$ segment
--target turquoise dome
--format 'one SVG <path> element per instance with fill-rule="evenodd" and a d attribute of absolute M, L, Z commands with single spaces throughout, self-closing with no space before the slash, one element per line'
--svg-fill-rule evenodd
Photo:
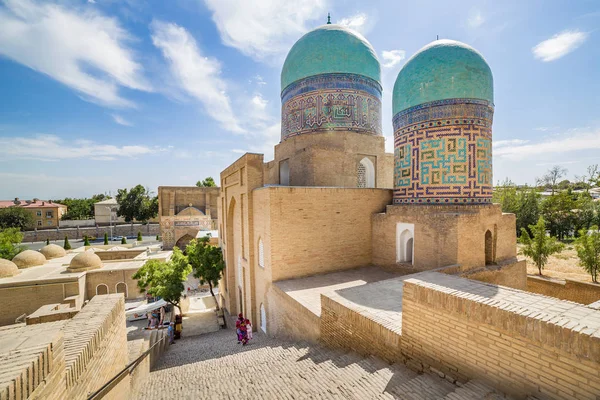
<path fill-rule="evenodd" d="M 434 101 L 457 98 L 465 98 L 486 100 L 493 104 L 493 79 L 491 69 L 481 54 L 471 47 L 461 42 L 450 40 L 437 40 L 425 46 L 409 59 L 397 76 L 393 91 L 393 115 L 417 105 Z"/>
<path fill-rule="evenodd" d="M 380 84 L 381 68 L 374 49 L 362 35 L 347 28 L 336 24 L 327 24 L 305 34 L 294 44 L 287 56 L 282 69 L 281 78 L 281 91 L 292 83 L 304 78 L 316 75 L 330 73 L 345 73 L 361 75 L 372 79 Z"/>

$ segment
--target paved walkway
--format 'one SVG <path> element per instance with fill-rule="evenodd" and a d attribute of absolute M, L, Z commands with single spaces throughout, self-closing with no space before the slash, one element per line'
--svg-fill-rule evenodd
<path fill-rule="evenodd" d="M 138 399 L 352 399 L 410 399 L 414 400 L 437 399 L 459 400 L 476 399 L 502 399 L 486 386 L 472 381 L 460 388 L 432 374 L 419 375 L 401 365 L 390 365 L 378 359 L 307 344 L 286 342 L 256 334 L 251 342 L 244 347 L 237 343 L 233 330 L 227 329 L 199 336 L 183 338 L 170 347 L 157 363 Z"/>

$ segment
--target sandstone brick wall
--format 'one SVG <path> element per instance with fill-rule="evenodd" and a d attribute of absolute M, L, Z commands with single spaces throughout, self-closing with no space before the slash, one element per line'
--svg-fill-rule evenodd
<path fill-rule="evenodd" d="M 117 260 L 132 259 L 144 252 L 145 252 L 145 249 L 133 249 L 129 250 L 124 250 L 104 251 L 96 252 L 96 253 L 102 261 L 110 261 Z"/>
<path fill-rule="evenodd" d="M 65 325 L 65 348 L 66 376 L 68 399 L 85 399 L 89 393 L 93 392 L 109 381 L 114 376 L 127 365 L 128 361 L 127 341 L 125 325 L 125 314 L 124 299 L 121 293 L 94 297 L 76 316 Z M 129 377 L 114 388 L 105 399 L 121 399 L 127 397 L 129 390 Z"/>
<path fill-rule="evenodd" d="M 66 235 L 70 239 L 82 239 L 84 236 L 102 238 L 104 233 L 111 234 L 111 230 L 109 226 L 102 226 L 98 227 L 72 228 L 46 230 L 30 231 L 23 232 L 24 235 L 23 242 L 44 241 L 48 239 L 52 241 L 63 241 Z M 134 224 L 133 227 L 129 224 L 119 225 L 113 225 L 112 230 L 114 236 L 135 236 L 139 230 L 143 235 L 150 236 L 158 235 L 160 232 L 159 224 L 154 224 L 150 223 L 145 225 L 139 224 Z"/>
<path fill-rule="evenodd" d="M 290 186 L 313 186 L 340 187 L 357 188 L 357 171 L 359 162 L 365 157 L 371 160 L 375 168 L 375 179 L 377 188 L 393 188 L 393 155 L 385 152 L 385 138 L 378 136 L 371 136 L 350 131 L 346 132 L 335 131 L 294 136 L 280 143 L 275 146 L 274 160 L 265 166 L 265 184 L 279 184 L 279 162 L 288 159 L 290 174 Z"/>
<path fill-rule="evenodd" d="M 266 304 L 267 322 L 267 333 L 272 336 L 296 340 L 302 340 L 315 343 L 319 340 L 320 334 L 320 328 L 319 317 L 304 307 L 298 302 L 279 289 L 276 284 L 272 284 L 267 294 Z"/>
<path fill-rule="evenodd" d="M 388 206 L 384 213 L 379 213 L 373 216 L 373 264 L 393 267 L 397 265 L 396 258 L 397 245 L 396 240 L 397 223 L 414 224 L 414 241 L 413 266 L 415 270 L 429 270 L 459 263 L 463 270 L 485 266 L 485 234 L 488 229 L 493 233 L 495 247 L 495 262 L 516 261 L 515 218 L 513 214 L 503 214 L 498 204 L 490 205 L 455 206 L 449 205 L 424 205 L 414 206 L 404 205 Z M 437 251 L 430 251 L 433 247 Z"/>
<path fill-rule="evenodd" d="M 421 369 L 432 367 L 449 377 L 463 381 L 474 378 L 483 380 L 505 392 L 516 396 L 539 395 L 551 399 L 596 399 L 600 394 L 600 311 L 573 303 L 558 300 L 513 289 L 499 287 L 437 273 L 429 273 L 419 278 L 404 280 L 402 328 L 402 351 L 411 366 Z"/>
<path fill-rule="evenodd" d="M 0 287 L 0 299 L 2 299 L 2 311 L 0 314 L 0 326 L 15 324 L 15 319 L 23 314 L 31 314 L 41 307 L 47 304 L 63 303 L 66 297 L 73 296 L 77 296 L 76 307 L 79 308 L 83 302 L 84 293 L 79 291 L 79 281 L 85 281 L 85 277 L 74 278 L 69 281 L 57 282 L 45 282 L 41 284 L 22 286 Z"/>
<path fill-rule="evenodd" d="M 374 355 L 391 363 L 403 361 L 401 350 L 401 334 L 345 306 L 326 296 L 321 295 L 321 313 L 320 324 L 321 342 L 330 347 L 348 349 L 363 355 Z"/>
<path fill-rule="evenodd" d="M 545 295 L 582 304 L 590 304 L 600 300 L 600 284 L 588 283 L 566 279 L 564 280 L 553 279 L 529 275 L 527 278 L 527 290 L 531 292 Z"/>
<path fill-rule="evenodd" d="M 124 282 L 127 287 L 126 299 L 135 299 L 144 297 L 144 295 L 139 289 L 137 285 L 137 281 L 131 277 L 138 271 L 138 268 L 122 268 L 111 270 L 106 268 L 111 264 L 106 264 L 104 269 L 98 270 L 87 271 L 85 280 L 86 284 L 85 290 L 86 299 L 92 299 L 96 294 L 96 289 L 98 285 L 103 284 L 108 285 L 108 294 L 113 294 L 117 293 L 117 284 Z M 97 254 L 104 254 L 101 252 Z"/>
<path fill-rule="evenodd" d="M 273 281 L 289 279 L 370 265 L 372 261 L 372 249 L 368 244 L 372 239 L 371 221 L 372 215 L 381 211 L 391 202 L 392 190 L 382 189 L 351 189 L 329 188 L 287 187 L 266 187 L 256 190 L 268 192 L 270 207 L 270 237 L 271 271 Z"/>
<path fill-rule="evenodd" d="M 492 265 L 479 269 L 466 271 L 459 275 L 463 277 L 483 282 L 495 284 L 522 290 L 528 290 L 527 285 L 526 260 L 519 260 L 517 261 L 512 261 L 502 262 L 497 265 Z"/>

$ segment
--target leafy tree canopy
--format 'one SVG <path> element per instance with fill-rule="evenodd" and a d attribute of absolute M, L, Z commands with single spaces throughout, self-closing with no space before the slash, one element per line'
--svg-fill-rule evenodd
<path fill-rule="evenodd" d="M 0 231 L 0 258 L 11 260 L 19 253 L 26 249 L 21 244 L 23 238 L 23 234 L 19 230 L 18 228 L 7 228 Z"/>
<path fill-rule="evenodd" d="M 19 230 L 24 230 L 33 228 L 33 224 L 34 220 L 33 215 L 30 211 L 18 206 L 9 207 L 0 209 L 0 229 L 15 228 Z"/>
<path fill-rule="evenodd" d="M 579 238 L 575 241 L 575 246 L 579 260 L 580 265 L 590 274 L 594 283 L 598 283 L 598 274 L 600 271 L 600 232 L 597 226 L 593 226 L 589 231 L 586 229 L 582 229 L 579 234 Z"/>
<path fill-rule="evenodd" d="M 127 189 L 119 189 L 116 197 L 119 207 L 117 214 L 125 219 L 126 222 L 132 222 L 135 220 L 145 223 L 152 218 L 156 217 L 158 213 L 158 197 L 152 197 L 150 191 L 141 185 L 137 185 L 129 190 Z"/>
<path fill-rule="evenodd" d="M 535 225 L 528 226 L 533 235 L 531 237 L 528 231 L 523 228 L 521 233 L 520 242 L 524 245 L 523 252 L 524 255 L 530 257 L 538 268 L 540 276 L 542 274 L 542 270 L 547 263 L 550 255 L 563 251 L 564 245 L 555 238 L 547 235 L 544 219 L 541 216 Z"/>
<path fill-rule="evenodd" d="M 211 295 L 214 297 L 213 287 L 217 286 L 225 266 L 221 249 L 210 244 L 210 235 L 197 239 L 193 239 L 186 247 L 186 251 L 189 263 L 193 269 L 193 275 L 198 278 L 201 284 L 208 283 Z"/>
<path fill-rule="evenodd" d="M 100 201 L 106 200 L 110 198 L 109 196 L 102 194 L 98 194 L 88 198 L 82 198 L 78 199 L 72 198 L 67 198 L 54 201 L 67 207 L 67 212 L 62 216 L 61 220 L 80 220 L 93 219 L 95 215 L 94 204 Z"/>
<path fill-rule="evenodd" d="M 184 283 L 192 269 L 185 255 L 176 247 L 175 247 L 170 261 L 166 262 L 154 259 L 146 262 L 132 277 L 138 281 L 138 286 L 142 292 L 146 292 L 150 294 L 161 298 L 181 310 L 180 301 L 182 294 L 185 288 Z"/>
<path fill-rule="evenodd" d="M 211 177 L 207 177 L 207 178 L 201 181 L 197 181 L 196 186 L 199 187 L 215 187 L 217 186 L 213 178 Z"/>

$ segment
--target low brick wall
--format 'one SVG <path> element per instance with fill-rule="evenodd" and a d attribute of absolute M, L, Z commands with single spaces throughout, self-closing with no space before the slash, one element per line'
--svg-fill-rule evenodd
<path fill-rule="evenodd" d="M 100 226 L 98 227 L 66 228 L 34 231 L 27 231 L 23 232 L 24 237 L 23 240 L 24 243 L 29 242 L 46 241 L 48 239 L 52 241 L 63 240 L 66 236 L 70 239 L 81 239 L 85 236 L 91 237 L 102 238 L 104 233 L 111 234 L 111 230 L 109 226 Z M 114 236 L 136 236 L 139 231 L 146 236 L 154 236 L 160 233 L 159 224 L 145 224 L 147 225 L 137 224 L 127 224 L 112 226 L 112 232 Z"/>
<path fill-rule="evenodd" d="M 429 273 L 423 277 L 404 280 L 402 335 L 402 352 L 407 357 L 409 365 L 418 369 L 434 368 L 447 377 L 463 382 L 475 378 L 485 381 L 506 393 L 522 398 L 529 395 L 555 399 L 575 398 L 580 399 L 597 399 L 600 394 L 600 311 L 584 306 L 518 290 L 494 286 L 443 274 Z"/>
<path fill-rule="evenodd" d="M 582 304 L 590 304 L 600 300 L 600 284 L 588 283 L 566 279 L 566 280 L 551 279 L 532 275 L 527 275 L 527 290 L 531 292 L 553 297 L 564 300 L 567 300 Z"/>
<path fill-rule="evenodd" d="M 330 347 L 348 349 L 363 355 L 374 355 L 391 363 L 402 361 L 403 357 L 401 353 L 401 335 L 397 332 L 387 328 L 381 324 L 372 320 L 326 296 L 321 295 L 321 321 L 320 325 L 321 337 L 321 342 Z"/>
<path fill-rule="evenodd" d="M 272 284 L 267 294 L 266 308 L 267 318 L 267 333 L 271 336 L 296 340 L 303 340 L 314 343 L 318 342 L 320 335 L 320 326 L 319 317 L 304 307 L 298 302 L 289 296 L 274 284 Z M 258 323 L 255 327 L 259 328 Z"/>
<path fill-rule="evenodd" d="M 487 266 L 484 268 L 464 272 L 459 276 L 483 282 L 495 284 L 522 290 L 527 290 L 526 260 L 510 260 L 494 265 Z"/>

